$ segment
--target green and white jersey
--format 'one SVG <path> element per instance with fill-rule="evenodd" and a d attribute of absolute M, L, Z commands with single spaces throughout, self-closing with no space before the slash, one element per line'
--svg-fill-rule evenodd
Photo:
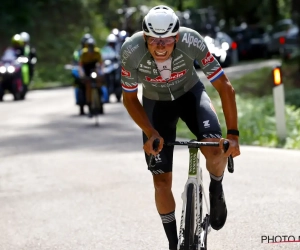
<path fill-rule="evenodd" d="M 212 82 L 223 74 L 223 70 L 218 62 L 215 58 L 209 51 L 204 39 L 199 33 L 192 29 L 184 27 L 181 27 L 179 31 L 179 40 L 176 44 L 176 47 L 172 54 L 171 71 L 171 75 L 167 81 L 161 76 L 155 61 L 145 46 L 145 42 L 142 31 L 134 34 L 123 44 L 120 52 L 122 69 L 121 78 L 122 87 L 124 91 L 129 92 L 137 91 L 139 82 L 143 87 L 143 94 L 146 98 L 154 100 L 172 100 L 176 99 L 191 89 L 199 80 L 197 73 L 194 67 L 194 59 L 198 61 L 202 70 L 208 79 Z"/>

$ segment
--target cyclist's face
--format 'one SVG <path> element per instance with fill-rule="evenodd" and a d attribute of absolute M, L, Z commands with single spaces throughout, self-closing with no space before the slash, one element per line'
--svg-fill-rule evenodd
<path fill-rule="evenodd" d="M 145 36 L 145 39 L 147 43 L 148 47 L 148 49 L 150 53 L 156 61 L 164 61 L 168 59 L 171 55 L 172 52 L 174 48 L 175 43 L 178 41 L 179 37 L 179 35 L 174 36 L 165 38 L 156 38 L 148 36 Z"/>

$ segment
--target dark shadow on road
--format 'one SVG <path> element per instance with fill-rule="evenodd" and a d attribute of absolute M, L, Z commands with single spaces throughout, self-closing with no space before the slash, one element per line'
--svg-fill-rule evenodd
<path fill-rule="evenodd" d="M 85 117 L 81 117 L 77 115 L 45 114 L 46 118 L 49 122 L 36 126 L 26 126 L 26 131 L 20 131 L 22 135 L 10 136 L 2 138 L 0 146 L 0 155 L 27 154 L 34 152 L 43 152 L 63 150 L 89 150 L 103 152 L 103 151 L 128 152 L 142 149 L 141 132 L 133 122 L 128 122 L 129 118 L 127 112 L 122 108 L 111 108 L 106 114 L 99 117 L 99 126 L 95 127 L 95 120 Z"/>

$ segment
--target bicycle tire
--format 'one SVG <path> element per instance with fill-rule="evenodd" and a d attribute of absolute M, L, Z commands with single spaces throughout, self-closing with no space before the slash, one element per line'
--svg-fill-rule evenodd
<path fill-rule="evenodd" d="M 194 184 L 190 183 L 188 186 L 187 191 L 187 199 L 185 215 L 185 219 L 184 238 L 184 250 L 189 250 L 193 249 L 195 232 L 195 199 Z"/>
<path fill-rule="evenodd" d="M 197 234 L 199 230 L 198 227 L 200 226 L 200 233 L 203 231 L 202 225 L 201 224 L 203 220 L 203 198 L 202 187 L 200 184 L 199 189 L 199 200 L 197 206 L 199 206 L 200 216 L 199 214 L 199 218 L 200 224 L 201 225 L 197 224 L 195 233 L 194 244 L 197 247 L 194 249 L 198 249 L 198 247 L 200 243 L 200 235 Z M 201 250 L 203 250 L 202 247 Z"/>
<path fill-rule="evenodd" d="M 97 115 L 99 114 L 99 110 L 101 109 L 101 104 L 99 94 L 97 89 L 93 88 L 92 91 L 92 108 L 95 110 L 92 110 L 96 113 L 94 114 Z"/>

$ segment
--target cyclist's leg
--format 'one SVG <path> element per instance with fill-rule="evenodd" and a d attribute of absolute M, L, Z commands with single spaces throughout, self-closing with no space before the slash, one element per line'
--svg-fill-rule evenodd
<path fill-rule="evenodd" d="M 91 100 L 91 87 L 90 80 L 85 80 L 85 87 L 86 93 L 85 91 L 86 97 L 86 102 L 89 110 L 89 114 L 90 118 L 92 115 Z"/>
<path fill-rule="evenodd" d="M 186 123 L 190 130 L 196 135 L 198 140 L 203 141 L 219 141 L 222 135 L 219 121 L 209 97 L 204 89 L 203 84 L 199 82 L 184 96 L 183 95 L 182 102 L 183 111 L 181 117 Z M 204 147 L 200 149 L 206 159 L 206 166 L 210 174 L 211 180 L 209 189 L 210 193 L 211 209 L 211 224 L 214 229 L 218 230 L 222 228 L 225 223 L 227 215 L 227 210 L 222 185 L 223 175 L 226 165 L 228 159 L 219 157 L 222 153 L 221 149 L 214 147 Z"/>
<path fill-rule="evenodd" d="M 84 106 L 86 102 L 85 93 L 85 86 L 83 82 L 82 82 L 80 78 L 75 78 L 74 76 L 74 85 L 75 93 L 76 103 L 80 108 L 80 115 L 84 115 Z"/>
<path fill-rule="evenodd" d="M 157 210 L 161 217 L 162 221 L 169 243 L 169 249 L 176 249 L 178 240 L 175 213 L 175 201 L 171 190 L 172 184 L 172 174 L 173 152 L 174 147 L 164 147 L 160 153 L 156 157 L 156 166 L 150 169 L 153 175 L 153 179 L 155 191 L 155 199 Z M 178 119 L 177 108 L 175 107 L 176 103 L 172 102 L 162 102 L 150 100 L 144 97 L 143 98 L 143 105 L 150 120 L 154 127 L 164 139 L 166 141 L 174 141 L 176 137 L 176 126 Z M 143 138 L 144 144 L 147 138 L 144 133 Z M 147 163 L 149 162 L 149 157 L 145 154 Z"/>

